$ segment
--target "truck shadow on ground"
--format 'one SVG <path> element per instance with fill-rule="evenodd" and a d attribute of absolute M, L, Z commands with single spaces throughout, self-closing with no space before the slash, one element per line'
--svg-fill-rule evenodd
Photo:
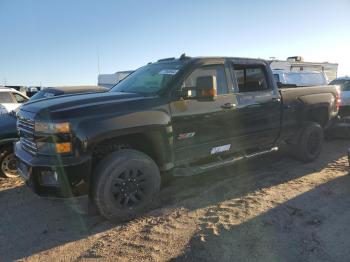
<path fill-rule="evenodd" d="M 350 235 L 350 229 L 348 225 L 350 220 L 350 175 L 345 175 L 330 181 L 287 201 L 240 224 L 231 225 L 225 220 L 216 219 L 215 231 L 212 227 L 203 227 L 201 234 L 194 236 L 188 244 L 188 248 L 183 254 L 171 261 L 216 261 L 219 257 L 219 261 L 292 261 L 311 261 L 324 262 L 333 261 L 344 262 L 349 261 L 350 251 L 349 247 Z M 213 216 L 208 216 L 209 220 L 213 220 Z"/>
<path fill-rule="evenodd" d="M 303 176 L 320 171 L 327 167 L 335 170 L 339 169 L 336 162 L 341 158 L 345 156 L 348 147 L 343 141 L 335 140 L 336 141 L 327 142 L 324 151 L 318 159 L 311 163 L 304 163 L 289 157 L 287 149 L 283 148 L 281 151 L 258 158 L 239 162 L 229 167 L 223 168 L 191 177 L 179 178 L 171 181 L 169 185 L 163 188 L 161 195 L 163 205 L 176 205 L 176 203 L 183 204 L 184 200 L 193 198 L 206 192 L 210 193 L 211 197 L 207 197 L 200 202 L 191 203 L 189 200 L 186 207 L 190 209 L 196 209 L 224 201 L 226 199 L 230 199 L 239 197 L 255 191 L 261 188 L 265 188 L 284 183 Z M 347 166 L 342 166 L 345 171 Z M 235 190 L 231 190 L 233 186 Z"/>
<path fill-rule="evenodd" d="M 2 212 L 0 219 L 0 256 L 4 262 L 23 258 L 34 254 L 108 230 L 123 225 L 114 225 L 97 216 L 92 217 L 78 214 L 63 202 L 46 200 L 37 197 L 24 186 L 11 189 L 0 191 L 0 208 Z M 328 149 L 335 147 L 338 149 L 336 153 L 328 154 L 324 152 L 321 158 L 314 163 L 305 164 L 285 158 L 283 154 L 246 161 L 238 165 L 217 170 L 207 174 L 194 177 L 176 179 L 167 185 L 161 192 L 161 198 L 163 207 L 175 208 L 182 207 L 193 210 L 216 204 L 229 199 L 241 197 L 260 189 L 270 187 L 319 171 L 345 154 L 345 146 L 339 143 L 333 144 L 327 143 Z M 225 234 L 234 234 L 232 245 L 239 245 L 238 240 L 248 245 L 253 239 L 244 239 L 245 229 L 250 227 L 242 225 L 233 231 L 229 230 L 223 230 L 218 237 L 208 232 L 208 238 L 204 244 L 195 238 L 188 244 L 192 249 L 179 258 L 186 260 L 187 257 L 195 259 L 201 256 L 198 250 L 198 256 L 192 251 L 212 245 L 217 252 L 221 252 L 219 245 L 220 241 L 224 241 Z M 263 217 L 267 217 L 267 221 L 271 220 L 274 215 L 264 215 L 251 221 L 263 221 Z M 201 201 L 197 201 L 196 197 L 202 194 L 211 194 Z M 289 172 L 298 165 L 303 167 L 297 172 Z M 267 237 L 275 231 L 260 235 L 261 238 Z M 280 208 L 288 210 L 287 204 L 282 204 Z M 212 257 L 204 260 L 212 260 L 216 258 Z M 276 177 L 276 170 L 281 174 Z M 228 186 L 232 189 L 226 191 Z"/>

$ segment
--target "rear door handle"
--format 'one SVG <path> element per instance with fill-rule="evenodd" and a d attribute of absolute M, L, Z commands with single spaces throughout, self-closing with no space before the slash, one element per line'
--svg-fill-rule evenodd
<path fill-rule="evenodd" d="M 282 100 L 279 98 L 272 98 L 271 101 L 274 102 L 280 102 Z"/>
<path fill-rule="evenodd" d="M 221 104 L 221 108 L 226 109 L 231 109 L 236 107 L 236 104 L 230 103 L 226 103 L 222 105 Z"/>

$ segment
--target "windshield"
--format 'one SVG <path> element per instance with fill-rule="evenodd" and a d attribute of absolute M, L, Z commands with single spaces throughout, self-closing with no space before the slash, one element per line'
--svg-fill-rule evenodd
<path fill-rule="evenodd" d="M 161 90 L 165 88 L 174 78 L 179 71 L 183 67 L 183 63 L 179 62 L 175 62 L 171 63 L 164 63 L 150 64 L 140 68 L 126 78 L 111 89 L 112 92 L 119 92 L 142 93 L 147 94 L 156 93 Z"/>
<path fill-rule="evenodd" d="M 335 80 L 331 82 L 330 85 L 339 85 L 342 91 L 350 91 L 350 80 Z"/>

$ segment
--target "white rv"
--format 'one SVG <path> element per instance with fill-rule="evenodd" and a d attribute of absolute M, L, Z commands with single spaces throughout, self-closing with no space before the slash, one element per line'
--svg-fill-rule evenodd
<path fill-rule="evenodd" d="M 305 62 L 303 58 L 300 56 L 295 56 L 293 57 L 288 57 L 287 60 L 273 60 L 269 61 L 271 62 L 270 66 L 272 70 L 278 70 L 286 72 L 298 72 L 302 71 L 317 72 L 321 72 L 325 74 L 329 82 L 337 78 L 338 63 L 320 62 Z"/>
<path fill-rule="evenodd" d="M 297 71 L 299 72 L 292 71 L 276 70 L 272 70 L 275 79 L 277 83 L 281 83 L 283 85 L 295 85 L 295 87 L 315 86 L 328 85 L 328 80 L 326 75 L 324 72 L 304 71 Z"/>
<path fill-rule="evenodd" d="M 126 77 L 134 71 L 120 71 L 113 74 L 102 74 L 98 75 L 98 84 L 99 86 L 103 86 L 109 88 L 111 88 Z"/>

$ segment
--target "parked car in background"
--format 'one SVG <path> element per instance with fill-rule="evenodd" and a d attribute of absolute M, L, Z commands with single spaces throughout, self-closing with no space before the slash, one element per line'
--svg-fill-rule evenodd
<path fill-rule="evenodd" d="M 320 154 L 323 141 L 323 130 L 329 127 L 338 114 L 338 89 L 333 86 L 304 87 L 278 90 L 268 62 L 258 59 L 211 57 L 192 58 L 183 55 L 178 59 L 174 58 L 162 59 L 140 68 L 115 86 L 111 91 L 101 94 L 83 94 L 29 102 L 18 111 L 18 126 L 20 141 L 16 143 L 15 152 L 19 160 L 19 172 L 38 195 L 70 197 L 88 193 L 102 215 L 114 221 L 127 220 L 137 217 L 153 206 L 159 193 L 161 182 L 161 172 L 170 171 L 176 176 L 189 176 L 232 164 L 240 159 L 251 158 L 277 150 L 280 143 L 288 143 L 294 156 L 302 161 L 309 162 L 315 160 Z"/>
<path fill-rule="evenodd" d="M 27 88 L 24 86 L 17 86 L 11 85 L 7 85 L 3 87 L 15 89 L 17 91 L 27 96 L 29 96 L 25 93 L 27 92 Z"/>
<path fill-rule="evenodd" d="M 17 108 L 23 103 L 27 102 L 29 99 L 28 97 L 14 89 L 0 87 L 0 114 L 7 113 L 11 112 Z"/>
<path fill-rule="evenodd" d="M 300 71 L 296 72 L 280 70 L 273 70 L 273 74 L 276 81 L 278 83 L 283 86 L 290 86 L 300 87 L 307 86 L 313 86 L 328 85 L 328 82 L 327 77 L 324 72 L 304 71 Z"/>
<path fill-rule="evenodd" d="M 350 116 L 350 77 L 346 76 L 347 77 L 341 77 L 334 80 L 330 82 L 330 85 L 337 85 L 339 86 L 341 91 L 340 98 L 341 99 L 340 106 L 339 115 L 342 116 Z"/>
<path fill-rule="evenodd" d="M 16 127 L 16 123 L 17 119 L 16 118 L 15 111 L 8 113 L 0 114 L 0 177 L 10 177 L 17 176 L 17 159 L 14 154 L 13 149 L 13 143 L 18 139 L 18 135 Z"/>
<path fill-rule="evenodd" d="M 14 110 L 10 113 L 5 113 L 0 115 L 0 176 L 5 177 L 12 177 L 17 175 L 17 167 L 16 162 L 17 160 L 13 152 L 13 143 L 18 140 L 18 135 L 16 125 L 16 116 Z M 98 92 L 104 92 L 109 90 L 108 88 L 97 86 L 68 86 L 64 87 L 52 87 L 41 90 L 28 100 L 31 101 L 65 95 L 81 93 Z M 0 95 L 1 98 L 1 92 Z"/>
<path fill-rule="evenodd" d="M 38 100 L 39 99 L 50 98 L 56 96 L 72 94 L 85 93 L 94 92 L 92 93 L 101 92 L 105 92 L 109 90 L 110 89 L 102 86 L 65 86 L 63 87 L 50 87 L 43 89 L 30 98 L 30 101 Z"/>

